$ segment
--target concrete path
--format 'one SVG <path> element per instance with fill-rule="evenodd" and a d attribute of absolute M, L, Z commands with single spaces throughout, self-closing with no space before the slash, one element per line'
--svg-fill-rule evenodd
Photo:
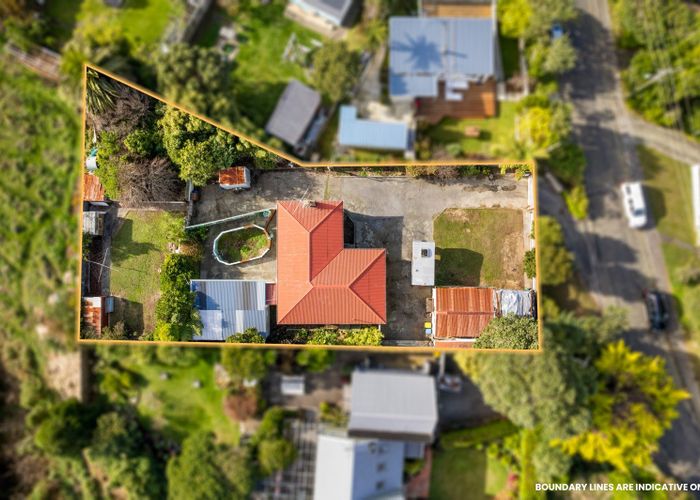
<path fill-rule="evenodd" d="M 628 111 L 630 116 L 631 132 L 633 136 L 637 141 L 666 155 L 679 161 L 690 165 L 695 164 L 700 164 L 700 142 L 694 141 L 679 131 L 662 127 L 648 122 Z"/>

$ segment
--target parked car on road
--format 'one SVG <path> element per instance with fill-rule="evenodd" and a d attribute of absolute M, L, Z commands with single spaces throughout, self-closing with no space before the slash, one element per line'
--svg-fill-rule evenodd
<path fill-rule="evenodd" d="M 634 228 L 643 228 L 647 223 L 647 210 L 641 182 L 624 182 L 621 186 L 625 213 L 629 223 L 629 227 Z"/>
<path fill-rule="evenodd" d="M 655 291 L 646 291 L 644 297 L 649 319 L 650 326 L 652 330 L 664 330 L 668 327 L 669 313 L 664 296 L 661 292 Z"/>

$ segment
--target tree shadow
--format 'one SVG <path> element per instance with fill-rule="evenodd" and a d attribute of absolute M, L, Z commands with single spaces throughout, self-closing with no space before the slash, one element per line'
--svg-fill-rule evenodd
<path fill-rule="evenodd" d="M 111 256 L 112 262 L 117 263 L 130 257 L 135 256 L 142 255 L 158 249 L 154 244 L 147 242 L 136 242 L 133 237 L 134 229 L 134 221 L 130 219 L 124 219 L 122 224 L 113 241 L 111 252 Z M 122 241 L 123 245 L 114 244 Z"/>
<path fill-rule="evenodd" d="M 446 248 L 436 247 L 436 285 L 441 286 L 478 286 L 481 281 L 481 274 L 484 258 L 482 254 L 466 248 Z"/>
<path fill-rule="evenodd" d="M 137 334 L 141 334 L 144 330 L 144 325 L 143 304 L 120 297 L 115 297 L 115 307 L 111 322 L 113 324 L 118 321 L 123 321 L 127 332 Z"/>

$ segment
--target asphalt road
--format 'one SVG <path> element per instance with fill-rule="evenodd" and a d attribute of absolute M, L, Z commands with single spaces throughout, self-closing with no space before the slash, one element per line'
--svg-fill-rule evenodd
<path fill-rule="evenodd" d="M 633 121 L 625 107 L 618 72 L 606 0 L 576 0 L 582 14 L 572 29 L 571 37 L 579 55 L 578 66 L 562 80 L 562 89 L 565 96 L 574 106 L 574 132 L 587 157 L 586 189 L 590 200 L 590 220 L 575 222 L 563 212 L 560 200 L 543 186 L 541 204 L 542 210 L 558 217 L 565 226 L 565 235 L 575 254 L 579 268 L 596 301 L 602 306 L 618 306 L 627 309 L 630 326 L 625 338 L 633 347 L 646 353 L 665 357 L 670 372 L 678 382 L 696 397 L 681 405 L 679 417 L 661 441 L 661 448 L 655 460 L 664 472 L 682 480 L 700 481 L 700 399 L 687 356 L 682 346 L 681 334 L 675 326 L 666 334 L 649 332 L 645 309 L 641 298 L 644 288 L 655 288 L 669 293 L 670 287 L 661 249 L 661 239 L 652 222 L 646 230 L 629 229 L 623 212 L 619 187 L 620 182 L 641 179 L 642 175 L 636 152 L 636 138 Z"/>

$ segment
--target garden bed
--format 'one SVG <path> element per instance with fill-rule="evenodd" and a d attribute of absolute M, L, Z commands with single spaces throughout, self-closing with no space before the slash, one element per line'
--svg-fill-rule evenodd
<path fill-rule="evenodd" d="M 250 225 L 221 232 L 214 241 L 214 255 L 219 262 L 228 265 L 232 265 L 260 258 L 269 251 L 271 244 L 270 236 L 262 227 L 255 225 Z"/>

